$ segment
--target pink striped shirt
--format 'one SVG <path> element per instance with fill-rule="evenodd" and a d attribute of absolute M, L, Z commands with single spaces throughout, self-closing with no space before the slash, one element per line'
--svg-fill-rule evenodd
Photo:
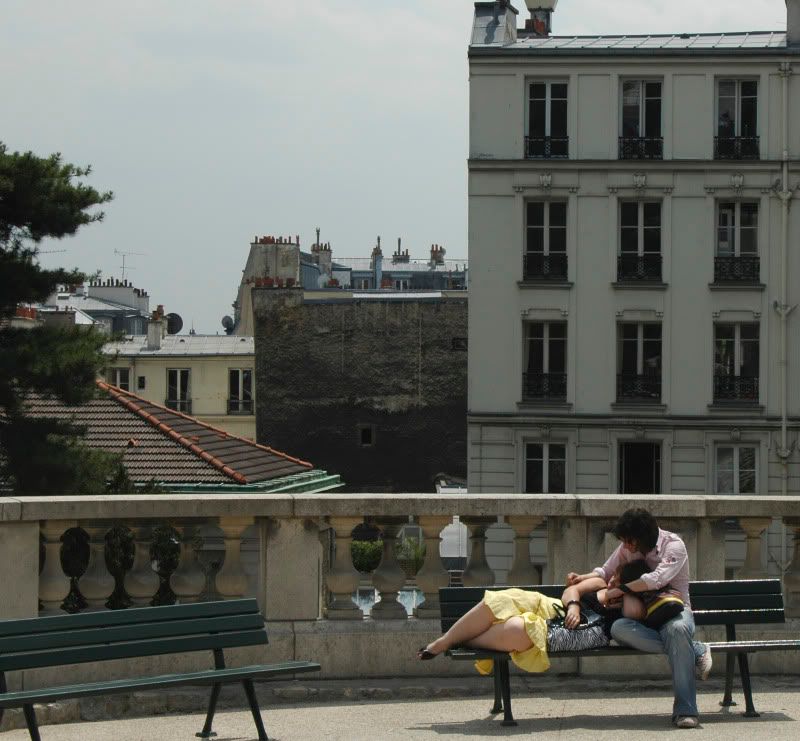
<path fill-rule="evenodd" d="M 594 568 L 595 572 L 607 581 L 616 573 L 620 566 L 643 558 L 652 572 L 642 575 L 641 580 L 652 590 L 662 589 L 668 585 L 679 592 L 685 604 L 690 607 L 689 590 L 689 562 L 685 544 L 677 534 L 659 528 L 659 535 L 655 549 L 644 555 L 637 552 L 633 553 L 625 549 L 621 543 L 602 567 Z"/>

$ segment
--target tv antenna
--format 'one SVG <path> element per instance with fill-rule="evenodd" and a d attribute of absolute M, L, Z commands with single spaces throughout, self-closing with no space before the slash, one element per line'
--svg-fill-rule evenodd
<path fill-rule="evenodd" d="M 120 251 L 115 248 L 114 254 L 122 256 L 122 262 L 121 269 L 122 273 L 121 280 L 125 280 L 126 275 L 126 270 L 132 269 L 132 267 L 126 264 L 126 258 L 132 255 L 141 256 L 145 255 L 146 253 L 135 252 L 129 251 Z"/>

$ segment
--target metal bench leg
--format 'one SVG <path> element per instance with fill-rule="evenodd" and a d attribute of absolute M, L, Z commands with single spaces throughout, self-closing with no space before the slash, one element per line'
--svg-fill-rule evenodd
<path fill-rule="evenodd" d="M 24 705 L 23 710 L 31 741 L 41 741 L 34 709 L 33 705 Z"/>
<path fill-rule="evenodd" d="M 736 656 L 732 653 L 728 653 L 726 656 L 726 670 L 725 689 L 724 696 L 720 704 L 723 707 L 727 707 L 736 706 L 737 704 L 732 698 L 733 681 L 735 668 Z"/>
<path fill-rule="evenodd" d="M 0 672 L 0 694 L 7 692 L 7 686 L 4 672 Z M 0 725 L 4 716 L 5 708 L 0 708 Z"/>
<path fill-rule="evenodd" d="M 503 702 L 504 718 L 502 722 L 502 726 L 518 726 L 513 717 L 511 706 L 510 675 L 508 661 L 504 660 L 500 662 L 501 670 L 501 683 Z"/>
<path fill-rule="evenodd" d="M 267 734 L 264 727 L 252 679 L 244 679 L 243 684 L 258 733 L 258 737 L 259 741 L 269 741 Z"/>
<path fill-rule="evenodd" d="M 212 687 L 206 718 L 202 731 L 195 734 L 198 738 L 209 738 L 214 737 L 218 734 L 212 731 L 212 727 L 216 706 L 221 688 L 220 683 L 215 683 Z M 222 649 L 213 649 L 215 669 L 219 670 L 225 668 L 225 664 L 224 655 Z"/>
<path fill-rule="evenodd" d="M 499 713 L 503 710 L 501 682 L 500 670 L 499 667 L 501 662 L 494 660 L 493 672 L 494 694 L 494 704 L 490 712 L 490 714 L 494 715 Z"/>
<path fill-rule="evenodd" d="M 739 667 L 746 704 L 746 710 L 744 714 L 745 717 L 760 717 L 760 714 L 755 710 L 752 695 L 751 681 L 749 669 L 748 657 L 746 653 L 739 653 Z"/>

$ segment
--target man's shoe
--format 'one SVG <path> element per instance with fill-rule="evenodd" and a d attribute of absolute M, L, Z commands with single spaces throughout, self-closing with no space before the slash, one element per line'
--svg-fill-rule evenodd
<path fill-rule="evenodd" d="M 707 680 L 712 668 L 713 661 L 710 647 L 707 644 L 705 654 L 696 661 L 696 678 L 702 681 Z"/>
<path fill-rule="evenodd" d="M 681 716 L 676 719 L 675 724 L 677 728 L 682 729 L 693 729 L 699 727 L 699 722 L 697 717 L 691 716 Z"/>

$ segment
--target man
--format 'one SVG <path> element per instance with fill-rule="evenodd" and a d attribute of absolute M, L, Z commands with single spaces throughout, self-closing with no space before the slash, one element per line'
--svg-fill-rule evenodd
<path fill-rule="evenodd" d="M 712 667 L 711 651 L 707 645 L 693 640 L 695 627 L 689 596 L 689 571 L 688 556 L 685 545 L 677 534 L 660 529 L 655 518 L 647 510 L 636 508 L 627 511 L 620 517 L 612 533 L 622 542 L 605 564 L 584 575 L 569 573 L 566 584 L 571 585 L 599 575 L 608 582 L 621 565 L 643 558 L 651 571 L 635 581 L 609 589 L 607 593 L 607 601 L 617 601 L 627 593 L 647 592 L 670 586 L 681 594 L 685 606 L 683 612 L 666 623 L 658 630 L 649 628 L 639 621 L 623 618 L 614 622 L 611 629 L 612 636 L 619 644 L 632 647 L 644 652 L 666 654 L 671 667 L 674 693 L 673 722 L 678 728 L 695 728 L 699 726 L 696 698 L 696 678 L 706 680 Z"/>

